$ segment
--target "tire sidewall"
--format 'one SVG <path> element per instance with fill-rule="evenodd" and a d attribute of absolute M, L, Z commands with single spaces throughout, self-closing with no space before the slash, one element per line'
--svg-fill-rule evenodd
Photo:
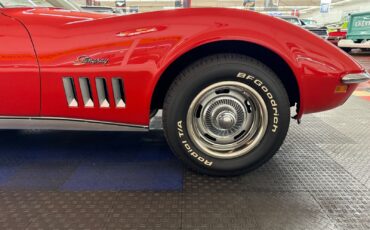
<path fill-rule="evenodd" d="M 177 154 L 182 151 L 186 160 L 208 171 L 223 172 L 237 171 L 256 167 L 271 157 L 277 150 L 285 138 L 289 123 L 289 102 L 285 90 L 272 71 L 254 63 L 224 63 L 222 66 L 217 64 L 194 68 L 198 71 L 191 71 L 186 73 L 189 77 L 188 81 L 182 81 L 181 90 L 176 91 L 176 97 L 171 99 L 170 106 L 177 109 L 167 111 L 167 116 L 168 126 L 166 132 L 171 146 Z M 187 128 L 187 116 L 189 107 L 193 100 L 202 90 L 208 86 L 222 81 L 235 81 L 243 83 L 251 87 L 259 93 L 265 102 L 268 112 L 268 123 L 266 131 L 262 139 L 258 145 L 248 153 L 237 158 L 231 159 L 223 159 L 215 158 L 203 152 L 193 143 Z"/>

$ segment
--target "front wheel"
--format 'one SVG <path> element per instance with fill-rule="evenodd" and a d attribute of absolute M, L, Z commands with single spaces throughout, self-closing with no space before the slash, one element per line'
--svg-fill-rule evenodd
<path fill-rule="evenodd" d="M 270 159 L 279 148 L 284 140 L 289 126 L 290 116 L 289 101 L 286 91 L 278 78 L 268 67 L 254 59 L 242 55 L 230 54 L 219 54 L 202 59 L 189 67 L 180 74 L 171 86 L 165 100 L 163 118 L 165 134 L 169 144 L 174 153 L 191 168 L 202 173 L 221 176 L 236 175 L 255 169 Z"/>

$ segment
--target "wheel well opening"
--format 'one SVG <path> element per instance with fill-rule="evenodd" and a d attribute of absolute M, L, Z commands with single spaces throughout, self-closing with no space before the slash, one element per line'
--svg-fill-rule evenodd
<path fill-rule="evenodd" d="M 264 47 L 255 44 L 242 41 L 222 41 L 218 42 L 210 43 L 196 48 L 186 53 L 180 57 L 169 66 L 162 75 L 155 88 L 152 98 L 151 107 L 151 111 L 162 109 L 165 97 L 167 92 L 175 78 L 188 66 L 200 59 L 214 54 L 223 53 L 233 53 L 242 54 L 257 59 L 272 69 L 282 82 L 288 94 L 291 106 L 299 103 L 299 90 L 297 81 L 292 71 L 287 63 L 279 56 L 270 50 Z"/>

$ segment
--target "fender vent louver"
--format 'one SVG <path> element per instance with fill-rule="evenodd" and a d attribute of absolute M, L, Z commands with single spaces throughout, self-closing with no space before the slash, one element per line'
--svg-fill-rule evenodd
<path fill-rule="evenodd" d="M 99 105 L 101 108 L 106 108 L 110 107 L 108 95 L 108 92 L 106 80 L 103 78 L 96 78 L 96 83 L 97 91 L 98 95 Z"/>
<path fill-rule="evenodd" d="M 110 80 L 100 77 L 95 79 L 96 85 L 97 99 L 94 90 L 94 85 L 90 82 L 94 80 L 87 77 L 82 77 L 78 78 L 79 86 L 75 86 L 74 78 L 70 77 L 63 77 L 63 84 L 68 106 L 71 107 L 78 107 L 79 105 L 78 100 L 81 104 L 83 101 L 83 107 L 88 108 L 94 108 L 98 103 L 100 108 L 107 108 L 111 107 L 111 103 L 115 103 L 115 108 L 126 108 L 126 97 L 124 87 L 124 83 L 123 79 L 117 77 L 111 79 L 111 86 L 106 84 L 110 84 Z M 77 100 L 77 90 L 80 90 L 82 99 Z"/>
<path fill-rule="evenodd" d="M 78 104 L 76 96 L 76 92 L 74 83 L 73 78 L 69 77 L 65 77 L 64 79 L 63 77 L 63 83 L 66 96 L 67 102 L 69 107 L 78 107 Z"/>
<path fill-rule="evenodd" d="M 80 78 L 79 80 L 81 92 L 84 104 L 85 107 L 89 107 L 90 108 L 94 107 L 94 103 L 93 101 L 91 87 L 90 82 L 88 78 Z"/>
<path fill-rule="evenodd" d="M 113 78 L 112 81 L 113 90 L 115 102 L 116 107 L 119 108 L 125 108 L 126 104 L 126 102 L 124 92 L 124 85 L 122 79 L 118 78 Z"/>

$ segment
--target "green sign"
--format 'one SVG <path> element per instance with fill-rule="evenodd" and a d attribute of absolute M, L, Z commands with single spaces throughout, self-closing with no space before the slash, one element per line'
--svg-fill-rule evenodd
<path fill-rule="evenodd" d="M 353 40 L 361 40 L 366 39 L 370 40 L 370 12 L 363 12 L 365 13 L 360 13 L 352 14 L 350 20 L 348 30 L 347 38 Z"/>

